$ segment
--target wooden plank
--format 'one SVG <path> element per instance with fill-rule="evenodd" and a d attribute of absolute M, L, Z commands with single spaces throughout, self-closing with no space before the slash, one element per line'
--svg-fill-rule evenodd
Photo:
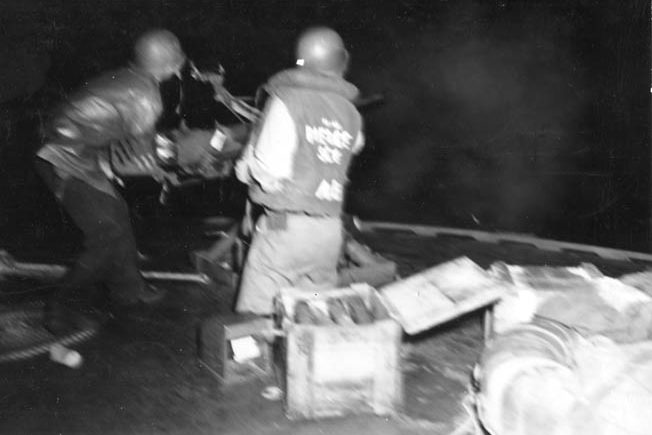
<path fill-rule="evenodd" d="M 408 334 L 415 334 L 440 325 L 469 313 L 492 305 L 499 301 L 505 291 L 503 283 L 499 282 L 467 257 L 461 257 L 454 260 L 431 267 L 419 273 L 389 284 L 380 289 L 380 294 L 392 315 Z"/>
<path fill-rule="evenodd" d="M 10 264 L 0 261 L 0 277 L 19 277 L 30 278 L 40 280 L 55 280 L 64 276 L 68 269 L 65 265 L 53 264 L 14 262 Z M 150 270 L 141 272 L 144 279 L 154 281 L 172 281 L 189 282 L 201 284 L 205 284 L 210 283 L 210 279 L 204 274 L 200 273 L 161 271 L 154 271 Z"/>

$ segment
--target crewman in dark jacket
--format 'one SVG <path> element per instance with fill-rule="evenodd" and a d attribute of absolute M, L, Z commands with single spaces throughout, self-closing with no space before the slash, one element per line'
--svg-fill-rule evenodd
<path fill-rule="evenodd" d="M 116 310 L 155 302 L 163 298 L 163 293 L 145 283 L 138 269 L 138 256 L 127 204 L 115 189 L 107 157 L 111 144 L 151 141 L 155 134 L 155 126 L 162 112 L 162 103 L 158 83 L 178 73 L 187 59 L 176 36 L 167 30 L 155 30 L 142 35 L 135 44 L 134 59 L 129 66 L 108 73 L 86 83 L 53 113 L 45 128 L 43 145 L 37 153 L 37 169 L 51 191 L 84 235 L 83 251 L 57 288 L 46 309 L 45 324 L 51 330 L 61 330 L 69 326 L 71 294 L 80 291 L 87 294 L 89 287 L 100 284 L 105 287 Z"/>

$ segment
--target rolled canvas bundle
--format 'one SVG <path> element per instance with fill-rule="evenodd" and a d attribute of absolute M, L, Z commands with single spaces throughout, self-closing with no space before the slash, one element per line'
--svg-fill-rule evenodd
<path fill-rule="evenodd" d="M 642 341 L 635 343 L 619 344 L 603 336 L 585 337 L 558 323 L 536 320 L 532 323 L 520 325 L 498 336 L 488 344 L 475 370 L 477 416 L 485 430 L 493 435 L 630 435 L 647 434 L 652 426 L 652 389 L 652 341 Z"/>
<path fill-rule="evenodd" d="M 578 337 L 574 332 L 553 322 L 541 322 L 521 325 L 495 338 L 488 343 L 474 374 L 479 390 L 476 399 L 478 416 L 486 430 L 493 435 L 554 435 L 564 433 L 562 429 L 564 417 L 572 407 L 578 388 L 574 379 L 572 348 Z M 540 406 L 543 402 L 548 406 Z"/>

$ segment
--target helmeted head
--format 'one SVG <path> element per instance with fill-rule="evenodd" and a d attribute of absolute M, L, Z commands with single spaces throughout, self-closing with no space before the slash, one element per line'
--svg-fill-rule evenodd
<path fill-rule="evenodd" d="M 299 38 L 297 43 L 296 52 L 297 65 L 317 71 L 321 73 L 340 76 L 344 75 L 347 69 L 349 60 L 349 55 L 339 34 L 333 30 L 327 27 L 314 27 L 306 30 Z"/>
<path fill-rule="evenodd" d="M 134 48 L 134 62 L 135 66 L 153 76 L 156 80 L 161 81 L 166 79 L 178 73 L 186 61 L 186 57 L 179 40 L 172 32 L 162 29 L 155 29 L 147 32 L 140 36 L 136 42 Z"/>

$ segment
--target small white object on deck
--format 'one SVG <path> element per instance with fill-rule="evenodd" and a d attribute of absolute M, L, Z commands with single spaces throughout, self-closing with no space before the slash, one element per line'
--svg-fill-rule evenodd
<path fill-rule="evenodd" d="M 82 366 L 83 360 L 82 356 L 76 351 L 68 348 L 60 344 L 55 344 L 50 347 L 50 359 L 55 362 L 62 364 L 68 367 L 76 369 Z"/>

